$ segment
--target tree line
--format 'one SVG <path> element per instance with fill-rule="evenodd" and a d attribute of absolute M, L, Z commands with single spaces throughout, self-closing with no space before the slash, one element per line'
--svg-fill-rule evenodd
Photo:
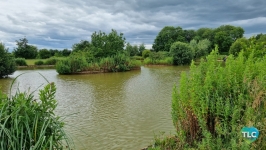
<path fill-rule="evenodd" d="M 230 25 L 223 25 L 217 28 L 201 28 L 197 30 L 185 30 L 181 28 L 183 27 L 177 26 L 179 27 L 168 26 L 164 27 L 155 38 L 152 48 L 157 52 L 158 51 L 170 51 L 170 48 L 173 43 L 178 41 L 181 42 L 185 43 L 189 43 L 194 40 L 196 42 L 198 42 L 202 40 L 209 40 L 210 44 L 210 48 L 213 49 L 217 44 L 219 48 L 219 52 L 224 53 L 228 53 L 231 45 L 238 39 L 243 37 L 244 31 L 243 27 L 238 27 Z"/>
<path fill-rule="evenodd" d="M 190 64 L 191 60 L 194 59 L 203 57 L 209 54 L 216 45 L 219 47 L 219 54 L 230 54 L 237 55 L 242 49 L 246 51 L 247 55 L 251 49 L 256 49 L 256 55 L 261 55 L 265 54 L 265 44 L 266 34 L 259 34 L 253 37 L 246 39 L 248 38 L 243 37 L 244 32 L 243 28 L 230 25 L 223 25 L 217 28 L 201 28 L 197 30 L 185 30 L 180 27 L 166 26 L 159 32 L 155 39 L 151 50 L 146 49 L 143 42 L 141 45 L 131 45 L 128 41 L 127 43 L 123 33 L 119 33 L 115 30 L 113 28 L 109 34 L 101 31 L 95 32 L 91 35 L 91 41 L 83 40 L 73 45 L 71 50 L 66 49 L 62 50 L 50 49 L 39 49 L 35 46 L 29 44 L 27 39 L 23 38 L 16 41 L 17 46 L 12 53 L 7 56 L 18 58 L 33 59 L 37 58 L 44 59 L 54 56 L 60 57 L 61 56 L 69 56 L 73 54 L 76 58 L 77 53 L 83 52 L 79 54 L 86 56 L 86 60 L 88 63 L 95 62 L 107 57 L 112 57 L 116 55 L 120 56 L 124 55 L 128 57 L 137 56 L 147 60 L 143 61 L 149 63 L 155 63 L 159 62 L 176 65 L 181 65 Z M 1 43 L 1 53 L 4 53 L 0 57 L 6 56 L 8 52 L 3 43 Z M 1 77 L 5 74 L 3 70 L 7 67 L 4 61 L 2 62 L 0 71 Z"/>
<path fill-rule="evenodd" d="M 206 57 L 216 45 L 218 48 L 218 53 L 223 55 L 227 55 L 231 54 L 237 56 L 240 51 L 244 50 L 245 56 L 248 56 L 254 49 L 256 57 L 260 57 L 266 55 L 266 35 L 262 33 L 248 38 L 243 37 L 244 33 L 244 29 L 242 27 L 238 27 L 230 25 L 223 25 L 217 28 L 201 28 L 197 30 L 185 30 L 180 27 L 167 26 L 162 29 L 158 34 L 155 39 L 152 47 L 154 52 L 168 52 L 174 58 L 172 64 L 179 65 L 190 64 L 192 59 Z M 158 63 L 162 60 L 157 60 Z"/>
<path fill-rule="evenodd" d="M 69 56 L 71 52 L 71 50 L 65 49 L 62 50 L 52 49 L 49 50 L 44 48 L 45 49 L 38 49 L 36 46 L 32 45 L 29 44 L 27 38 L 21 38 L 23 39 L 16 40 L 16 45 L 18 46 L 14 49 L 13 53 L 16 58 L 34 59 L 38 58 L 40 59 L 44 59 L 49 58 L 53 56 L 61 57 L 64 56 Z"/>

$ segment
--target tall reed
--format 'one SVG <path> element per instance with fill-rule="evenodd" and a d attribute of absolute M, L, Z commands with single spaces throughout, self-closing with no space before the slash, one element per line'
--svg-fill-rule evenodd
<path fill-rule="evenodd" d="M 54 83 L 48 83 L 44 88 L 39 91 L 39 99 L 34 99 L 33 93 L 23 92 L 18 91 L 13 95 L 8 96 L 4 94 L 0 91 L 0 150 L 41 150 L 39 149 L 47 150 L 57 150 L 65 148 L 70 149 L 71 144 L 68 142 L 70 141 L 63 129 L 65 123 L 61 121 L 61 118 L 55 115 L 54 111 L 57 105 L 57 101 L 55 99 L 56 88 Z"/>

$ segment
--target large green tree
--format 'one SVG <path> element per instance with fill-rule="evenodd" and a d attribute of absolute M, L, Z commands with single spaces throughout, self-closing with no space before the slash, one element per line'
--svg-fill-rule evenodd
<path fill-rule="evenodd" d="M 126 40 L 123 34 L 124 33 L 118 33 L 116 30 L 112 29 L 112 30 L 109 34 L 105 34 L 107 33 L 100 31 L 98 32 L 94 32 L 91 36 L 91 50 L 95 57 L 104 57 L 111 56 L 124 51 L 124 47 L 126 43 L 125 40 Z"/>
<path fill-rule="evenodd" d="M 205 39 L 212 40 L 214 36 L 214 32 L 213 29 L 209 28 L 199 28 L 196 32 L 195 40 L 197 40 L 197 41 Z"/>
<path fill-rule="evenodd" d="M 142 56 L 142 52 L 145 50 L 145 46 L 143 42 L 142 44 L 140 44 L 138 48 L 139 54 L 139 56 Z"/>
<path fill-rule="evenodd" d="M 176 65 L 183 65 L 190 64 L 192 60 L 193 56 L 193 52 L 191 46 L 187 43 L 180 42 L 176 42 L 174 43 L 173 43 L 170 49 L 170 53 L 173 57 L 173 64 Z"/>
<path fill-rule="evenodd" d="M 231 45 L 238 39 L 243 37 L 244 32 L 243 28 L 239 27 L 237 27 L 230 25 L 222 25 L 214 30 L 215 35 L 214 38 L 214 43 L 218 45 L 219 49 L 219 52 L 223 52 L 228 53 Z"/>
<path fill-rule="evenodd" d="M 188 44 L 196 35 L 196 31 L 194 30 L 184 30 L 184 34 L 185 40 Z"/>
<path fill-rule="evenodd" d="M 186 42 L 186 39 L 184 30 L 180 27 L 166 26 L 161 30 L 155 39 L 152 47 L 156 52 L 161 51 L 168 51 L 169 53 L 171 45 L 175 42 L 178 41 L 182 42 Z M 188 39 L 191 36 L 188 31 L 187 33 Z"/>
<path fill-rule="evenodd" d="M 211 50 L 211 44 L 210 40 L 206 39 L 201 40 L 198 42 L 194 39 L 190 41 L 190 45 L 193 51 L 193 54 L 194 58 L 199 58 L 203 56 L 205 56 L 209 54 Z"/>
<path fill-rule="evenodd" d="M 38 50 L 36 46 L 30 45 L 28 44 L 28 40 L 25 38 L 23 38 L 18 41 L 16 41 L 17 48 L 15 48 L 13 52 L 14 52 L 15 57 L 18 58 L 32 59 L 36 58 L 38 53 Z"/>
<path fill-rule="evenodd" d="M 139 54 L 139 49 L 137 45 L 132 45 L 129 43 L 127 43 L 126 46 L 125 51 L 126 51 L 128 55 L 133 56 L 135 56 Z"/>
<path fill-rule="evenodd" d="M 51 52 L 47 49 L 40 49 L 38 53 L 38 57 L 42 59 L 50 58 L 51 56 Z"/>
<path fill-rule="evenodd" d="M 229 54 L 234 54 L 232 55 L 237 56 L 238 54 L 241 50 L 246 51 L 249 45 L 250 45 L 248 39 L 244 38 L 239 38 L 241 39 L 237 39 L 230 47 Z"/>
<path fill-rule="evenodd" d="M 87 51 L 91 46 L 90 42 L 86 40 L 81 40 L 80 42 L 75 44 L 72 46 L 72 50 L 73 52 L 82 51 Z"/>
<path fill-rule="evenodd" d="M 5 77 L 13 73 L 16 69 L 16 65 L 14 57 L 9 53 L 8 54 L 8 50 L 5 47 L 3 43 L 0 43 L 0 78 Z"/>

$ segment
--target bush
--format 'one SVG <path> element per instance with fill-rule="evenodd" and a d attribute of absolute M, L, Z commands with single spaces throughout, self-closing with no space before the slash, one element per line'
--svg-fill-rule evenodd
<path fill-rule="evenodd" d="M 133 56 L 132 58 L 136 60 L 143 60 L 143 57 L 141 56 Z"/>
<path fill-rule="evenodd" d="M 105 70 L 107 70 L 111 72 L 118 72 L 127 71 L 131 69 L 129 65 L 131 60 L 130 61 L 130 57 L 124 54 L 119 53 L 115 55 L 110 57 L 102 58 L 100 61 L 100 66 Z"/>
<path fill-rule="evenodd" d="M 192 48 L 188 45 L 190 44 L 180 42 L 176 42 L 172 44 L 170 50 L 171 55 L 172 53 L 173 59 L 173 64 L 176 65 L 185 65 L 190 64 L 193 57 L 193 53 Z"/>
<path fill-rule="evenodd" d="M 38 53 L 38 57 L 41 59 L 46 59 L 51 57 L 51 52 L 47 49 L 40 49 Z"/>
<path fill-rule="evenodd" d="M 69 142 L 63 129 L 64 125 L 64 122 L 62 122 L 60 117 L 59 117 L 54 114 L 57 104 L 55 97 L 56 88 L 53 82 L 44 87 L 39 93 L 39 100 L 36 101 L 34 98 L 33 93 L 20 92 L 16 92 L 13 96 L 9 97 L 0 92 L 0 135 L 1 139 L 0 144 L 0 150 L 17 149 L 55 149 L 63 149 L 66 145 L 70 148 Z"/>
<path fill-rule="evenodd" d="M 115 55 L 110 57 L 103 58 L 101 59 L 99 64 L 101 68 L 107 71 L 112 72 L 119 72 L 128 71 L 135 67 L 139 67 L 141 64 L 141 62 L 137 60 L 131 60 L 129 56 L 125 54 L 119 53 Z"/>
<path fill-rule="evenodd" d="M 8 54 L 8 50 L 5 47 L 3 43 L 0 43 L 0 78 L 5 77 L 6 77 L 11 74 L 13 74 L 16 70 L 16 65 L 14 57 L 9 53 Z"/>
<path fill-rule="evenodd" d="M 44 65 L 56 65 L 57 59 L 55 58 L 51 58 L 47 59 L 44 63 Z"/>
<path fill-rule="evenodd" d="M 149 57 L 143 60 L 145 61 L 143 63 L 146 65 L 173 65 L 173 57 L 167 57 L 160 59 L 152 59 Z"/>
<path fill-rule="evenodd" d="M 88 62 L 86 60 L 85 56 L 80 52 L 81 53 L 77 52 L 79 53 L 74 53 L 70 55 L 67 59 L 58 61 L 58 63 L 56 65 L 56 69 L 59 74 L 66 74 L 75 73 L 87 70 L 88 66 Z"/>
<path fill-rule="evenodd" d="M 24 58 L 16 58 L 15 61 L 16 65 L 19 66 L 27 66 L 26 59 Z"/>
<path fill-rule="evenodd" d="M 142 53 L 142 57 L 145 58 L 149 57 L 149 56 L 151 52 L 150 50 L 144 50 Z"/>
<path fill-rule="evenodd" d="M 44 65 L 44 62 L 41 60 L 36 61 L 34 64 L 37 65 Z"/>
<path fill-rule="evenodd" d="M 56 65 L 56 71 L 60 74 L 68 74 L 72 73 L 71 70 L 69 62 L 69 60 L 60 60 Z"/>
<path fill-rule="evenodd" d="M 201 149 L 266 149 L 266 120 L 265 122 L 266 114 L 266 80 L 265 76 L 266 72 L 266 67 L 262 67 L 266 64 L 266 56 L 262 59 L 255 60 L 252 52 L 248 59 L 245 59 L 242 52 L 235 59 L 231 54 L 227 59 L 225 66 L 221 66 L 221 63 L 217 62 L 218 54 L 218 47 L 207 57 L 207 61 L 201 60 L 200 66 L 195 66 L 193 61 L 189 74 L 182 72 L 178 90 L 175 86 L 173 90 L 172 109 L 172 116 L 174 125 L 177 131 L 177 135 L 179 143 L 177 144 L 182 146 L 182 149 L 188 148 Z M 245 126 L 255 126 L 260 132 L 259 138 L 254 143 L 250 144 L 244 141 L 240 130 Z"/>

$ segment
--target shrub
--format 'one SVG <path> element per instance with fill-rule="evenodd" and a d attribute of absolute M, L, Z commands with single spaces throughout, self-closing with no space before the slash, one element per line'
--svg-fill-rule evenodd
<path fill-rule="evenodd" d="M 163 65 L 172 65 L 173 63 L 173 57 L 166 57 L 163 59 L 159 60 L 158 64 Z"/>
<path fill-rule="evenodd" d="M 38 53 L 38 57 L 41 59 L 46 59 L 50 57 L 51 57 L 51 52 L 47 49 L 40 49 Z"/>
<path fill-rule="evenodd" d="M 141 61 L 139 60 L 132 60 L 130 61 L 128 66 L 130 67 L 128 68 L 140 67 L 141 65 Z"/>
<path fill-rule="evenodd" d="M 176 42 L 172 44 L 170 50 L 171 55 L 172 53 L 173 59 L 173 64 L 176 65 L 185 65 L 190 64 L 193 57 L 193 53 L 192 48 L 188 45 L 190 44 L 180 42 Z"/>
<path fill-rule="evenodd" d="M 133 56 L 132 58 L 136 60 L 143 60 L 143 57 L 141 56 Z"/>
<path fill-rule="evenodd" d="M 110 57 L 102 58 L 100 61 L 99 65 L 105 70 L 112 72 L 118 72 L 129 71 L 131 68 L 140 66 L 140 62 L 136 60 L 131 60 L 130 57 L 124 54 L 120 53 L 119 53 L 115 55 Z"/>
<path fill-rule="evenodd" d="M 207 57 L 207 62 L 202 59 L 199 66 L 194 65 L 194 62 L 192 62 L 189 74 L 182 72 L 178 90 L 175 86 L 173 90 L 172 109 L 172 116 L 174 125 L 177 131 L 177 135 L 179 143 L 177 144 L 182 146 L 182 149 L 188 148 L 201 149 L 266 149 L 266 120 L 265 122 L 266 114 L 266 80 L 265 76 L 266 72 L 266 67 L 262 67 L 266 64 L 266 58 L 255 60 L 252 52 L 248 59 L 245 59 L 242 52 L 235 59 L 231 54 L 227 59 L 225 66 L 221 66 L 221 63 L 217 62 L 218 54 L 218 47 Z M 240 131 L 245 126 L 255 126 L 260 132 L 259 138 L 252 145 L 245 142 Z"/>
<path fill-rule="evenodd" d="M 60 60 L 56 65 L 56 71 L 60 74 L 68 74 L 72 73 L 71 70 L 69 62 L 69 60 Z"/>
<path fill-rule="evenodd" d="M 44 65 L 44 62 L 41 60 L 36 61 L 34 64 L 37 65 Z"/>
<path fill-rule="evenodd" d="M 70 55 L 68 59 L 67 59 L 69 62 L 70 68 L 72 73 L 80 72 L 86 70 L 88 66 L 88 63 L 84 55 L 81 54 L 83 53 L 78 53 L 76 54 Z"/>
<path fill-rule="evenodd" d="M 88 66 L 88 63 L 83 53 L 72 53 L 67 59 L 58 61 L 58 63 L 56 65 L 56 69 L 59 74 L 66 74 L 75 73 L 87 70 Z"/>
<path fill-rule="evenodd" d="M 9 97 L 0 92 L 0 140 L 0 149 L 4 150 L 11 149 L 51 149 L 63 149 L 66 145 L 70 148 L 68 144 L 69 142 L 63 129 L 65 123 L 61 121 L 61 118 L 55 115 L 54 111 L 57 105 L 57 101 L 55 100 L 55 96 L 56 88 L 53 82 L 44 87 L 39 93 L 39 100 L 36 101 L 34 98 L 33 93 L 20 92 L 16 92 L 13 96 Z"/>
<path fill-rule="evenodd" d="M 8 54 L 8 49 L 6 49 L 4 44 L 0 42 L 0 78 L 6 77 L 11 74 L 13 74 L 16 70 L 16 65 L 14 57 L 9 53 Z"/>
<path fill-rule="evenodd" d="M 27 66 L 26 59 L 24 58 L 16 58 L 15 61 L 16 65 L 19 66 Z"/>
<path fill-rule="evenodd" d="M 57 59 L 55 58 L 51 58 L 47 59 L 44 63 L 44 65 L 56 65 Z"/>
<path fill-rule="evenodd" d="M 153 60 L 149 57 L 143 60 L 145 61 L 143 63 L 146 65 L 150 65 L 148 64 L 153 65 L 173 65 L 173 57 L 167 57 L 160 59 L 153 59 Z"/>
<path fill-rule="evenodd" d="M 149 56 L 151 52 L 150 50 L 144 50 L 142 53 L 142 57 L 145 58 L 149 57 Z"/>

